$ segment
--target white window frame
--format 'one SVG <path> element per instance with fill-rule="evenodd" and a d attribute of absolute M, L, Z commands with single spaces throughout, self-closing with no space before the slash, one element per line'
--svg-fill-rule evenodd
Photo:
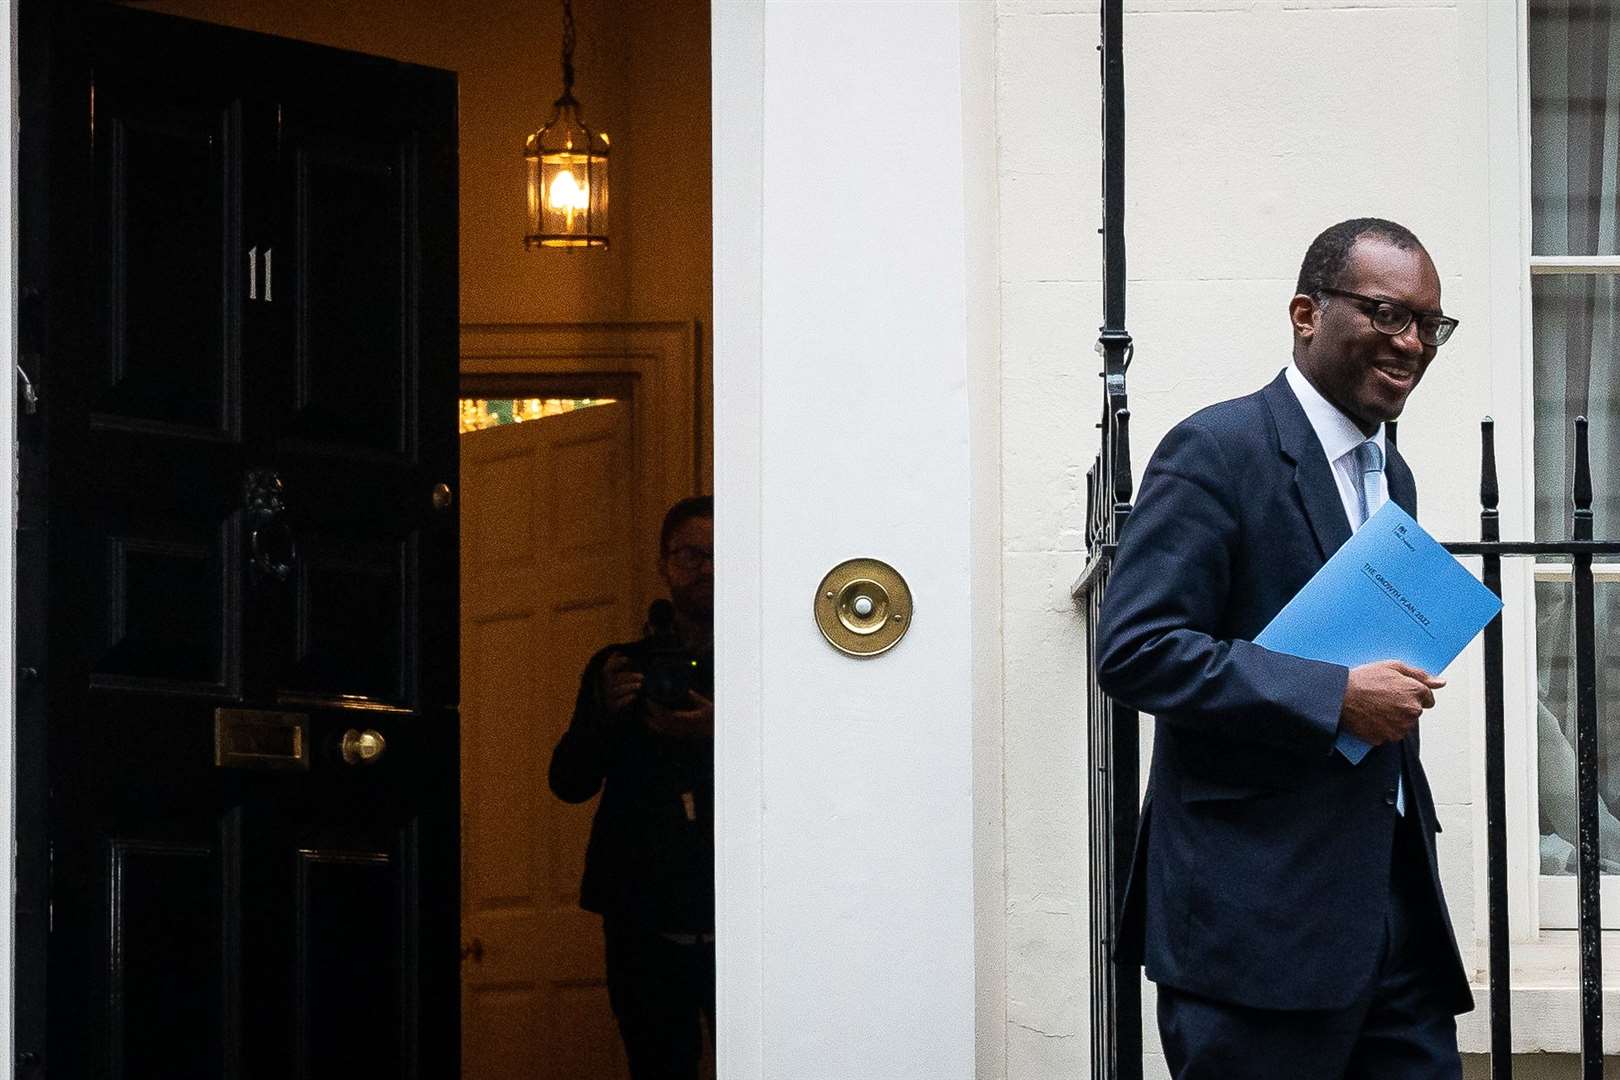
<path fill-rule="evenodd" d="M 1534 534 L 1532 274 L 1594 270 L 1589 259 L 1531 259 L 1528 43 L 1528 1 L 1478 0 L 1458 11 L 1464 63 L 1479 63 L 1474 73 L 1486 99 L 1476 122 L 1486 150 L 1488 257 L 1484 268 L 1491 414 L 1495 419 L 1502 536 L 1511 540 Z M 1535 563 L 1529 558 L 1503 559 L 1507 831 L 1513 1046 L 1514 1053 L 1578 1053 L 1581 1044 L 1577 934 L 1564 917 L 1573 906 L 1559 893 L 1574 886 L 1540 876 L 1536 721 Z M 1473 756 L 1471 863 L 1474 931 L 1471 952 L 1477 1009 L 1459 1017 L 1459 1041 L 1465 1053 L 1489 1051 L 1487 844 L 1482 726 Z M 1620 1009 L 1620 933 L 1603 933 L 1604 1013 Z M 1611 919 L 1620 915 L 1620 897 L 1606 881 L 1602 905 Z M 1471 715 L 1484 716 L 1483 681 L 1471 686 Z M 1620 1053 L 1620 1033 L 1612 1023 L 1605 1028 L 1605 1053 Z M 1478 666 L 1478 653 L 1471 649 L 1468 662 Z"/>
<path fill-rule="evenodd" d="M 1515 309 L 1520 321 L 1519 402 L 1533 402 L 1534 367 L 1531 277 L 1602 274 L 1620 275 L 1620 255 L 1535 255 L 1532 244 L 1530 125 L 1528 57 L 1528 2 L 1522 0 L 1511 6 L 1516 17 L 1513 40 L 1518 71 L 1516 92 L 1519 127 L 1516 141 L 1520 180 L 1518 184 L 1521 292 Z M 1524 614 L 1527 672 L 1522 718 L 1531 800 L 1523 817 L 1525 840 L 1534 851 L 1538 836 L 1539 789 L 1536 740 L 1537 686 L 1535 627 L 1535 582 L 1571 580 L 1572 565 L 1525 560 L 1527 573 L 1519 608 Z M 1578 925 L 1576 877 L 1539 875 L 1539 866 L 1533 866 L 1535 925 L 1542 932 L 1574 931 Z M 1534 409 L 1527 405 L 1519 431 L 1523 441 L 1524 536 L 1532 535 L 1534 524 Z M 1604 930 L 1620 930 L 1620 877 L 1609 875 L 1602 880 L 1601 901 Z M 1620 566 L 1594 566 L 1596 582 L 1620 581 Z"/>
<path fill-rule="evenodd" d="M 1576 877 L 1569 875 L 1556 876 L 1537 875 L 1539 925 L 1543 931 L 1574 931 L 1578 925 L 1578 894 Z M 1605 930 L 1620 930 L 1620 876 L 1604 875 L 1600 882 L 1602 922 Z M 1533 577 L 1535 583 L 1573 580 L 1573 564 L 1534 563 Z M 1620 564 L 1601 564 L 1592 567 L 1595 584 L 1620 583 Z M 1620 274 L 1620 258 L 1614 258 L 1609 264 L 1611 273 Z M 1535 724 L 1526 722 L 1534 740 Z M 1537 269 L 1533 260 L 1531 274 L 1546 272 Z M 1535 715 L 1533 695 L 1530 715 Z"/>
<path fill-rule="evenodd" d="M 1506 3 L 1482 0 L 1459 14 L 1466 54 L 1482 58 L 1481 81 L 1486 99 L 1481 122 L 1487 148 L 1489 258 L 1486 266 L 1492 415 L 1495 419 L 1503 537 L 1514 540 L 1534 534 L 1534 375 L 1530 285 L 1532 275 L 1620 269 L 1620 259 L 1531 257 L 1528 43 L 1528 0 Z M 1530 558 L 1503 559 L 1506 743 L 1508 880 L 1514 1052 L 1571 1052 L 1581 1048 L 1577 934 L 1573 929 L 1573 880 L 1540 876 L 1536 716 L 1535 581 L 1539 570 Z M 1488 906 L 1483 744 L 1474 754 L 1472 855 L 1476 1010 L 1459 1017 L 1459 1038 L 1466 1053 L 1489 1049 L 1488 964 Z M 1620 1009 L 1620 933 L 1604 932 L 1604 1012 Z M 1603 905 L 1611 925 L 1620 925 L 1620 882 L 1605 881 Z M 1620 1032 L 1606 1026 L 1605 1053 L 1620 1052 Z M 1473 689 L 1473 714 L 1483 715 L 1483 683 Z M 1542 565 L 1542 576 L 1558 572 Z"/>

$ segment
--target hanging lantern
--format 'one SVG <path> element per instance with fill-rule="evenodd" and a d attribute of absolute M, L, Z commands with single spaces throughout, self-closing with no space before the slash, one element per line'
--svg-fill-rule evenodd
<path fill-rule="evenodd" d="M 582 109 L 572 92 L 574 77 L 572 58 L 575 34 L 571 0 L 563 0 L 564 24 L 562 60 L 563 92 L 546 124 L 528 137 L 526 146 L 528 214 L 525 247 L 606 247 L 608 243 L 608 165 L 609 143 L 606 133 L 591 130 L 582 120 Z"/>

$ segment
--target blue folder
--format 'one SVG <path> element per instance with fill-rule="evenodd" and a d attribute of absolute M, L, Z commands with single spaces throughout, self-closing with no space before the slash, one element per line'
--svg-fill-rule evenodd
<path fill-rule="evenodd" d="M 1388 501 L 1336 552 L 1255 639 L 1255 643 L 1270 650 L 1352 667 L 1380 660 L 1399 660 L 1437 676 L 1501 610 L 1502 602 L 1393 501 Z M 1355 763 L 1365 755 L 1368 745 L 1347 732 L 1340 732 L 1338 747 Z"/>

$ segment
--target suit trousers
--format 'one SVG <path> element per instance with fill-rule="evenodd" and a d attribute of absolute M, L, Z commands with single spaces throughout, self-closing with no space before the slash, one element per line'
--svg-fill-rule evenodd
<path fill-rule="evenodd" d="M 1383 957 L 1373 985 L 1362 1000 L 1346 1009 L 1285 1011 L 1252 1008 L 1205 998 L 1162 985 L 1158 987 L 1158 1017 L 1162 1042 L 1171 1076 L 1181 1080 L 1461 1080 L 1455 1021 L 1444 992 L 1446 937 L 1414 814 L 1397 820 L 1392 843 L 1391 888 Z"/>
<path fill-rule="evenodd" d="M 713 1032 L 716 998 L 714 941 L 681 942 L 657 931 L 616 920 L 604 920 L 607 978 L 611 1003 L 619 1025 L 633 1080 L 698 1080 L 703 1047 L 702 1019 Z"/>

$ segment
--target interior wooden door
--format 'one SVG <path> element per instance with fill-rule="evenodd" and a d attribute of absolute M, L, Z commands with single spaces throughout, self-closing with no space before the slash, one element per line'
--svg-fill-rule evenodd
<path fill-rule="evenodd" d="M 439 1077 L 456 1071 L 457 537 L 455 512 L 456 170 L 455 83 L 451 74 L 120 8 L 89 7 L 54 38 L 49 195 L 49 357 L 43 379 L 49 511 L 48 815 L 51 847 L 47 1070 L 56 1077 Z"/>
<path fill-rule="evenodd" d="M 570 806 L 553 797 L 545 784 L 550 752 L 569 722 L 581 671 L 597 648 L 639 636 L 632 564 L 634 549 L 630 403 L 615 403 L 462 435 L 462 577 L 463 793 L 463 1061 L 467 1080 L 615 1080 L 628 1074 L 606 990 L 600 917 L 578 908 L 578 892 L 594 803 Z"/>

